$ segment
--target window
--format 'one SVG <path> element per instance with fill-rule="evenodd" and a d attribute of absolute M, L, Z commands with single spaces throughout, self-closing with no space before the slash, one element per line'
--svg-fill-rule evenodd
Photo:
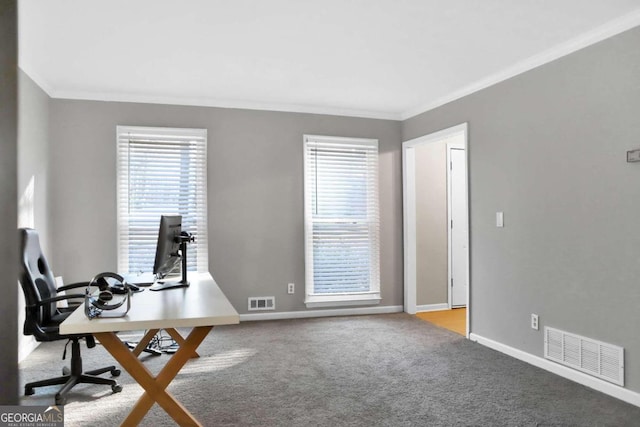
<path fill-rule="evenodd" d="M 380 302 L 379 267 L 378 159 L 378 140 L 314 136 L 304 136 L 305 218 L 306 307 L 366 304 L 374 304 Z"/>
<path fill-rule="evenodd" d="M 205 129 L 179 129 L 117 126 L 117 201 L 118 231 L 118 271 L 124 273 L 141 272 L 151 272 L 153 268 L 160 216 L 164 214 L 182 214 L 182 229 L 195 235 L 195 243 L 190 244 L 188 250 L 188 271 L 208 272 L 207 211 L 206 185 L 207 179 L 206 154 L 207 134 Z"/>

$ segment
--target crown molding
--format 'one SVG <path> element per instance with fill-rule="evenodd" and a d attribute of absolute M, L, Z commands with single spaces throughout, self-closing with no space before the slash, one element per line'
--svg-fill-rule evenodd
<path fill-rule="evenodd" d="M 403 112 L 378 111 L 297 104 L 258 102 L 200 97 L 183 97 L 126 93 L 117 93 L 57 90 L 51 83 L 34 71 L 28 64 L 20 62 L 20 68 L 52 98 L 61 99 L 158 104 L 225 108 L 330 115 L 361 118 L 403 121 L 434 109 L 484 89 L 594 44 L 640 25 L 640 8 L 632 12 L 558 45 L 541 53 L 530 57 L 511 66 L 442 97 Z"/>
<path fill-rule="evenodd" d="M 361 118 L 400 121 L 400 113 L 354 109 L 335 107 L 330 107 L 296 104 L 274 103 L 266 103 L 237 100 L 229 100 L 201 97 L 176 97 L 159 95 L 155 96 L 137 94 L 57 90 L 43 78 L 22 65 L 19 67 L 46 92 L 51 98 L 58 99 L 138 103 L 210 107 L 268 111 L 298 113 L 330 115 Z"/>
<path fill-rule="evenodd" d="M 54 91 L 53 86 L 44 78 L 27 65 L 26 65 L 21 62 L 18 67 L 24 73 L 32 80 L 51 98 L 53 98 L 52 94 Z"/>
<path fill-rule="evenodd" d="M 632 12 L 614 20 L 608 22 L 592 30 L 582 34 L 543 52 L 530 57 L 507 68 L 431 102 L 426 103 L 418 107 L 403 112 L 399 120 L 403 121 L 474 93 L 555 60 L 640 25 L 640 8 Z"/>

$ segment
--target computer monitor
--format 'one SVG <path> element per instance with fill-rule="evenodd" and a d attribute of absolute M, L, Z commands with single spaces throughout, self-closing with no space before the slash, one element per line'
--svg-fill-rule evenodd
<path fill-rule="evenodd" d="M 180 280 L 172 281 L 157 280 L 149 289 L 155 291 L 189 286 L 189 282 L 187 279 L 187 244 L 194 241 L 194 237 L 190 233 L 182 231 L 182 219 L 181 215 L 161 215 L 153 272 L 158 280 L 177 270 L 182 272 Z M 178 266 L 182 267 L 178 270 Z"/>
<path fill-rule="evenodd" d="M 180 236 L 182 229 L 181 225 L 182 219 L 181 215 L 162 215 L 160 221 L 153 272 L 159 279 L 165 277 L 170 273 L 176 271 L 181 261 L 181 254 L 179 253 L 180 245 Z"/>

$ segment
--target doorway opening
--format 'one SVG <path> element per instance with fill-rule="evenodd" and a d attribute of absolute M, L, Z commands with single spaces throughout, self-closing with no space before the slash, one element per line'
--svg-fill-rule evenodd
<path fill-rule="evenodd" d="M 467 123 L 404 142 L 403 149 L 404 245 L 404 311 L 411 314 L 452 309 L 465 307 L 465 335 L 468 336 L 470 329 L 469 268 L 469 231 L 467 152 Z"/>
<path fill-rule="evenodd" d="M 462 307 L 463 308 L 456 308 L 448 310 L 435 311 L 417 312 L 416 316 L 421 319 L 464 336 L 466 336 L 466 308 Z"/>

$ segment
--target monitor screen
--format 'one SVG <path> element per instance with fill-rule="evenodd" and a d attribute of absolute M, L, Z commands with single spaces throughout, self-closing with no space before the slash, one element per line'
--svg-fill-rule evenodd
<path fill-rule="evenodd" d="M 181 233 L 181 225 L 182 219 L 181 215 L 162 215 L 160 222 L 153 273 L 159 278 L 164 277 L 174 271 L 179 272 L 179 267 L 181 259 L 180 250 L 180 241 L 179 237 Z"/>

